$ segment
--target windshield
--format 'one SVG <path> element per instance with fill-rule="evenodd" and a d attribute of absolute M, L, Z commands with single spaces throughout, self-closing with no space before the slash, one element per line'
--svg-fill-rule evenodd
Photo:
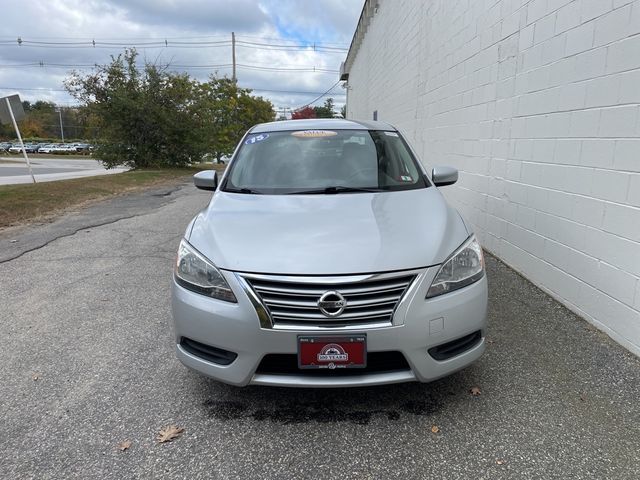
<path fill-rule="evenodd" d="M 250 134 L 245 138 L 222 189 L 229 192 L 265 194 L 298 194 L 409 190 L 428 186 L 427 182 L 404 141 L 397 132 L 357 130 L 300 130 Z"/>

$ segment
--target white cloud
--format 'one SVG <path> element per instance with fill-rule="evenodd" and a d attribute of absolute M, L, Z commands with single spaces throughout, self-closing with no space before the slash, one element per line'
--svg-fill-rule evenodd
<path fill-rule="evenodd" d="M 176 65 L 215 65 L 232 63 L 230 46 L 171 45 L 175 42 L 211 42 L 229 40 L 231 31 L 236 31 L 238 41 L 283 44 L 306 41 L 336 47 L 348 47 L 364 0 L 325 0 L 313 2 L 294 0 L 253 1 L 247 0 L 187 0 L 37 0 L 28 2 L 14 2 L 3 6 L 3 29 L 0 48 L 0 88 L 16 88 L 26 100 L 45 99 L 67 104 L 73 100 L 62 90 L 62 81 L 72 67 L 46 67 L 52 64 L 79 65 L 108 63 L 111 56 L 123 51 L 121 46 L 105 48 L 68 48 L 58 45 L 35 46 L 26 42 L 19 46 L 15 40 L 54 42 L 113 42 L 139 45 L 140 59 Z M 283 50 L 259 49 L 239 43 L 236 51 L 238 64 L 289 68 L 312 67 L 337 70 L 347 54 L 343 51 Z M 338 74 L 258 71 L 238 68 L 238 78 L 241 85 L 259 89 L 322 92 L 338 81 Z M 313 99 L 316 95 L 255 91 L 280 107 L 297 107 Z M 217 69 L 185 69 L 194 77 L 204 79 Z M 168 39 L 169 48 L 144 48 L 143 42 Z M 44 62 L 45 66 L 10 68 L 3 65 L 34 63 Z M 218 75 L 231 75 L 231 68 L 217 68 Z M 342 103 L 344 96 L 334 96 L 338 105 Z M 344 93 L 342 89 L 336 87 L 335 92 Z"/>

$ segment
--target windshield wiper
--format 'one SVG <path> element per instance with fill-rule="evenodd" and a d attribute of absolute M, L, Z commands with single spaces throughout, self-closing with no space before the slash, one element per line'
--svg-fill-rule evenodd
<path fill-rule="evenodd" d="M 231 188 L 227 187 L 224 191 L 232 193 L 251 194 L 262 194 L 262 192 L 261 192 L 247 188 Z"/>
<path fill-rule="evenodd" d="M 289 195 L 306 194 L 334 194 L 341 193 L 364 192 L 378 192 L 382 191 L 381 189 L 373 188 L 345 187 L 347 186 L 330 186 L 326 187 L 317 189 L 298 191 L 288 193 Z"/>

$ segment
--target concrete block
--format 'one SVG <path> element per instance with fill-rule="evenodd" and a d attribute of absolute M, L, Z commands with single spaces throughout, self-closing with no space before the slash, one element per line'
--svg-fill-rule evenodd
<path fill-rule="evenodd" d="M 602 115 L 600 121 L 600 127 L 597 134 L 604 137 L 631 137 L 635 136 L 638 119 L 639 106 L 635 105 L 627 105 L 602 109 Z"/>
<path fill-rule="evenodd" d="M 587 255 L 607 263 L 625 271 L 637 277 L 640 277 L 640 257 L 637 253 L 640 244 L 611 233 L 604 231 L 599 228 L 586 228 L 586 239 L 584 251 Z"/>
<path fill-rule="evenodd" d="M 595 28 L 595 24 L 594 21 L 589 23 L 583 24 L 567 32 L 567 39 L 565 53 L 568 56 L 574 55 L 583 52 L 592 48 Z"/>
<path fill-rule="evenodd" d="M 603 222 L 603 229 L 608 232 L 612 233 L 635 242 L 640 242 L 640 208 L 615 204 L 609 202 L 605 207 L 605 212 Z"/>
<path fill-rule="evenodd" d="M 558 34 L 574 28 L 580 25 L 580 1 L 574 1 L 562 7 L 557 12 L 555 28 L 555 33 Z"/>
<path fill-rule="evenodd" d="M 629 175 L 625 173 L 608 170 L 601 170 L 599 169 L 595 171 L 594 180 L 591 193 L 593 197 L 620 203 L 625 203 L 629 189 Z M 637 229 L 640 230 L 640 224 Z"/>
<path fill-rule="evenodd" d="M 580 162 L 582 142 L 580 139 L 572 139 L 560 138 L 556 140 L 556 145 L 553 158 L 555 163 L 571 165 L 578 165 Z"/>
<path fill-rule="evenodd" d="M 573 195 L 572 215 L 571 218 L 576 222 L 593 227 L 600 228 L 603 222 L 605 201 L 581 195 Z"/>
<path fill-rule="evenodd" d="M 630 21 L 631 17 L 631 5 L 628 5 L 610 12 L 600 17 L 595 20 L 595 29 L 594 46 L 604 45 L 624 38 L 631 34 L 632 29 Z"/>
<path fill-rule="evenodd" d="M 524 28 L 519 31 L 519 38 L 518 47 L 519 51 L 523 51 L 533 46 L 534 38 L 534 32 L 535 24 L 532 24 Z"/>
<path fill-rule="evenodd" d="M 640 103 L 640 70 L 634 70 L 634 71 L 622 73 L 616 76 L 619 80 L 620 84 L 619 91 L 619 101 L 621 104 Z"/>
<path fill-rule="evenodd" d="M 553 13 L 546 16 L 539 20 L 535 23 L 534 44 L 540 43 L 545 41 L 549 39 L 555 35 L 556 14 Z"/>
<path fill-rule="evenodd" d="M 598 17 L 602 16 L 608 12 L 613 8 L 613 4 L 612 0 L 581 0 L 580 17 L 582 23 L 587 22 Z"/>
<path fill-rule="evenodd" d="M 614 156 L 614 168 L 618 170 L 622 170 L 636 173 L 640 173 L 640 138 L 634 138 L 632 139 L 617 139 Z"/>
<path fill-rule="evenodd" d="M 595 137 L 598 135 L 598 131 L 600 127 L 600 109 L 592 109 L 590 110 L 586 110 L 576 111 L 571 113 L 570 136 L 573 137 Z"/>
<path fill-rule="evenodd" d="M 607 47 L 606 73 L 612 73 L 619 72 L 638 68 L 638 59 L 640 56 L 640 36 L 636 35 L 614 43 Z"/>
<path fill-rule="evenodd" d="M 557 216 L 569 219 L 573 219 L 574 199 L 575 195 L 556 190 L 549 190 L 548 195 L 548 203 L 547 212 Z"/>
<path fill-rule="evenodd" d="M 586 93 L 585 108 L 595 107 L 612 106 L 617 105 L 620 91 L 620 77 L 616 75 L 599 77 L 586 82 Z"/>
<path fill-rule="evenodd" d="M 584 82 L 579 83 L 572 83 L 558 87 L 556 88 L 560 88 L 560 94 L 558 100 L 558 110 L 562 111 L 577 110 L 583 109 L 585 105 L 587 86 Z"/>
<path fill-rule="evenodd" d="M 615 298 L 625 304 L 632 307 L 634 302 L 635 290 L 637 279 L 638 278 L 620 269 L 618 269 L 606 263 L 601 262 L 598 275 L 596 287 L 600 290 Z"/>
<path fill-rule="evenodd" d="M 587 167 L 606 168 L 612 168 L 613 166 L 614 153 L 616 142 L 614 139 L 591 138 L 583 139 L 580 159 L 580 164 Z"/>
<path fill-rule="evenodd" d="M 595 171 L 593 168 L 574 167 L 566 167 L 570 169 L 566 179 L 565 191 L 589 196 L 591 194 L 592 186 L 594 181 Z"/>
<path fill-rule="evenodd" d="M 605 74 L 607 58 L 607 47 L 601 47 L 579 54 L 574 57 L 575 62 L 574 66 L 575 66 L 572 76 L 572 81 L 577 81 L 595 78 Z"/>
<path fill-rule="evenodd" d="M 629 185 L 627 197 L 625 203 L 632 206 L 636 207 L 640 207 L 640 174 L 629 174 Z M 640 251 L 639 256 L 640 258 Z"/>

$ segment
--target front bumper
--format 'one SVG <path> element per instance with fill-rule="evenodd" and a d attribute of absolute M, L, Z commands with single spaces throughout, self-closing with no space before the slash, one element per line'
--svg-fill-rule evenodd
<path fill-rule="evenodd" d="M 209 298 L 189 291 L 173 282 L 172 301 L 177 357 L 186 366 L 220 381 L 237 386 L 258 385 L 306 387 L 330 387 L 367 386 L 414 381 L 427 382 L 448 375 L 469 365 L 481 356 L 485 348 L 486 313 L 487 309 L 487 281 L 485 276 L 477 282 L 457 291 L 426 300 L 426 293 L 439 267 L 431 267 L 423 270 L 402 302 L 402 308 L 397 308 L 392 326 L 346 330 L 339 328 L 316 329 L 282 330 L 261 328 L 258 314 L 233 273 L 223 272 L 238 301 L 234 304 Z M 255 373 L 266 354 L 295 354 L 297 350 L 297 336 L 301 334 L 351 334 L 360 332 L 367 334 L 367 351 L 372 352 L 399 351 L 404 355 L 410 368 L 406 370 L 345 376 L 314 376 L 304 374 L 277 374 Z M 185 350 L 179 343 L 183 337 L 208 345 L 237 353 L 237 358 L 228 365 L 221 365 L 208 361 Z M 437 361 L 427 352 L 430 348 L 476 332 L 481 331 L 481 339 L 472 347 L 460 354 L 443 361 Z"/>

